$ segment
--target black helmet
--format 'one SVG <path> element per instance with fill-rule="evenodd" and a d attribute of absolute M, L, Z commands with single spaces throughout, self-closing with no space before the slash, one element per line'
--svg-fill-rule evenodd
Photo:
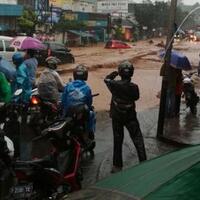
<path fill-rule="evenodd" d="M 45 62 L 46 66 L 47 67 L 54 70 L 57 69 L 57 64 L 59 64 L 61 62 L 58 58 L 51 56 L 47 58 L 46 58 Z"/>
<path fill-rule="evenodd" d="M 119 76 L 120 76 L 124 79 L 130 79 L 133 75 L 134 71 L 134 67 L 133 67 L 132 63 L 131 63 L 128 61 L 123 61 L 123 62 L 119 64 L 118 68 L 118 72 Z"/>
<path fill-rule="evenodd" d="M 88 71 L 86 67 L 83 65 L 82 64 L 78 65 L 73 71 L 73 74 L 74 80 L 82 80 L 87 81 L 88 77 Z"/>

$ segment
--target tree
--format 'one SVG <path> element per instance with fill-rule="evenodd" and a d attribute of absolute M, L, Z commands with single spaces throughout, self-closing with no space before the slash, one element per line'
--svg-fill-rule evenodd
<path fill-rule="evenodd" d="M 152 29 L 158 29 L 163 28 L 161 29 L 167 30 L 169 21 L 169 10 L 170 8 L 168 3 L 166 2 L 156 1 L 155 3 L 151 3 L 151 1 L 147 1 L 149 2 L 145 4 L 135 4 L 134 9 L 134 11 L 135 17 L 139 24 L 140 35 L 144 32 L 143 27 L 147 27 L 148 29 L 146 32 L 146 34 L 151 35 L 152 33 Z M 185 12 L 180 8 L 182 7 L 178 7 L 177 10 L 176 19 L 176 23 L 179 24 L 184 18 L 187 14 L 189 12 Z M 192 21 L 193 20 L 189 21 L 192 22 Z"/>
<path fill-rule="evenodd" d="M 37 17 L 35 13 L 35 12 L 30 9 L 25 9 L 23 12 L 22 16 L 17 19 L 17 23 L 20 29 L 20 31 L 26 33 L 28 35 L 32 35 L 35 30 L 35 27 L 38 22 Z"/>
<path fill-rule="evenodd" d="M 86 24 L 82 21 L 72 20 L 68 20 L 64 19 L 64 18 L 62 15 L 58 23 L 56 24 L 54 24 L 53 29 L 53 30 L 58 31 L 63 33 L 63 44 L 64 42 L 65 34 L 67 31 L 68 30 L 82 30 L 86 28 Z"/>

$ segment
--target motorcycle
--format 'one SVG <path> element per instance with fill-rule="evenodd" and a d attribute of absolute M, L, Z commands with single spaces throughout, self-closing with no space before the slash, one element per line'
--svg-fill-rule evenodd
<path fill-rule="evenodd" d="M 34 140 L 40 140 L 41 138 L 45 138 L 50 140 L 52 144 L 53 148 L 51 154 L 42 158 L 29 161 L 21 161 L 17 160 L 13 166 L 16 177 L 16 184 L 11 187 L 10 192 L 9 200 L 43 200 L 52 199 L 57 200 L 63 197 L 67 193 L 81 189 L 82 172 L 80 166 L 80 160 L 81 150 L 79 142 L 72 136 L 71 136 L 70 132 L 73 120 L 68 118 L 66 119 L 57 121 L 51 125 L 43 131 L 41 136 L 36 137 Z"/>
<path fill-rule="evenodd" d="M 33 130 L 38 134 L 36 135 L 40 135 L 42 130 L 48 127 L 52 122 L 58 118 L 60 111 L 59 106 L 53 103 L 48 101 L 43 101 L 45 100 L 41 99 L 38 93 L 37 89 L 35 89 L 31 97 L 29 106 L 28 110 L 30 118 L 29 117 L 28 123 Z"/>
<path fill-rule="evenodd" d="M 185 98 L 186 106 L 189 107 L 192 114 L 196 114 L 197 112 L 197 106 L 196 108 L 198 101 L 199 103 L 199 97 L 195 91 L 194 85 L 191 79 L 191 77 L 193 73 L 185 75 L 184 74 L 183 83 L 183 90 Z"/>
<path fill-rule="evenodd" d="M 84 104 L 79 104 L 81 105 L 76 105 L 70 108 L 69 111 L 69 116 L 72 117 L 74 124 L 74 125 L 71 130 L 73 136 L 74 135 L 76 137 L 79 142 L 80 142 L 83 154 L 88 154 L 88 153 L 92 156 L 90 157 L 94 157 L 94 149 L 96 145 L 94 134 L 95 132 L 95 128 L 93 128 L 93 130 L 89 132 L 87 130 L 88 125 L 89 127 L 88 120 L 89 118 L 89 123 L 96 124 L 96 118 L 95 114 L 94 107 L 92 107 L 92 110 L 89 110 L 88 106 Z M 95 97 L 99 95 L 99 93 L 95 94 L 93 94 L 92 97 Z M 91 122 L 90 123 L 90 119 L 92 119 L 95 121 Z M 91 118 L 90 114 L 94 116 Z"/>

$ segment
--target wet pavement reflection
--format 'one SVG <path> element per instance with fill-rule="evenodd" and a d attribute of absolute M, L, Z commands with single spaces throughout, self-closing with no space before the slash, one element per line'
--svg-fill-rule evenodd
<path fill-rule="evenodd" d="M 200 107 L 199 104 L 197 109 L 198 111 L 196 115 L 192 114 L 188 109 L 184 109 L 184 106 L 182 106 L 180 114 L 178 117 L 175 117 L 170 119 L 166 119 L 165 122 L 164 133 L 164 137 L 183 144 L 193 145 L 200 144 Z"/>

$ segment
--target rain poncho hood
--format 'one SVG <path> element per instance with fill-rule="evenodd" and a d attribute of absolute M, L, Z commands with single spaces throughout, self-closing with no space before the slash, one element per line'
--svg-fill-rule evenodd
<path fill-rule="evenodd" d="M 31 88 L 31 83 L 30 81 L 28 72 L 27 67 L 23 62 L 17 69 L 16 74 L 16 78 L 13 85 L 13 91 L 16 91 L 18 89 L 22 89 L 22 94 L 20 96 L 20 100 L 24 102 L 25 103 L 27 103 L 30 99 L 32 87 Z"/>

